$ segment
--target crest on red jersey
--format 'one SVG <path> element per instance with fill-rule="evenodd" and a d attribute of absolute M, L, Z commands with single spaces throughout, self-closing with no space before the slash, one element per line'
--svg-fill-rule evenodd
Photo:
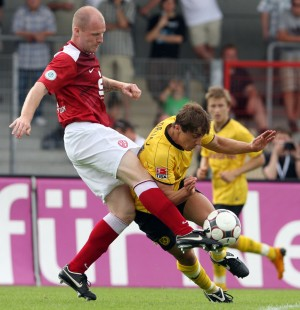
<path fill-rule="evenodd" d="M 125 140 L 119 140 L 118 143 L 121 147 L 126 148 L 128 147 L 128 142 Z"/>
<path fill-rule="evenodd" d="M 156 167 L 156 177 L 160 179 L 167 179 L 168 177 L 168 169 L 164 167 Z"/>

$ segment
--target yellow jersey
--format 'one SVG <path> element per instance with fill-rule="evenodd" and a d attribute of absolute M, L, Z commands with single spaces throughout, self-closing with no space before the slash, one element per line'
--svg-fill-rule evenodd
<path fill-rule="evenodd" d="M 139 157 L 140 161 L 154 179 L 155 180 L 162 183 L 173 186 L 175 191 L 179 189 L 180 183 L 184 178 L 192 160 L 192 151 L 186 151 L 172 140 L 167 131 L 167 126 L 175 122 L 176 117 L 172 116 L 162 121 L 151 131 L 139 153 Z M 137 197 L 135 195 L 135 205 L 137 210 L 149 213 L 144 207 Z M 201 143 L 206 144 L 212 141 L 214 137 L 214 134 L 209 134 L 204 136 Z"/>
<path fill-rule="evenodd" d="M 213 200 L 213 204 L 240 205 L 245 204 L 247 198 L 248 186 L 245 173 L 236 178 L 233 182 L 227 183 L 221 179 L 220 174 L 223 171 L 228 171 L 236 169 L 242 166 L 246 159 L 247 155 L 254 157 L 261 155 L 262 151 L 245 154 L 225 154 L 219 153 L 209 150 L 204 147 L 201 151 L 201 157 L 207 157 L 212 174 Z M 249 143 L 254 139 L 254 137 L 247 128 L 235 120 L 230 119 L 218 133 L 215 132 L 214 127 L 214 123 L 212 120 L 210 134 L 216 134 L 221 137 L 230 138 L 235 140 L 242 141 Z"/>

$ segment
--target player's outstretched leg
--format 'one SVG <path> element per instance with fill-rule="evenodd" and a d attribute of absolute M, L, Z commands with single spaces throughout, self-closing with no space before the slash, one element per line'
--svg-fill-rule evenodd
<path fill-rule="evenodd" d="M 66 265 L 60 272 L 58 276 L 60 280 L 61 283 L 65 283 L 76 291 L 79 297 L 85 298 L 87 301 L 92 300 L 96 300 L 96 295 L 89 290 L 90 283 L 88 282 L 87 277 L 85 274 L 71 272 L 68 267 L 68 265 Z"/>
<path fill-rule="evenodd" d="M 239 278 L 243 278 L 248 276 L 249 274 L 249 270 L 247 266 L 236 256 L 231 253 L 227 252 L 226 251 L 226 255 L 222 260 L 218 261 L 215 260 L 211 257 L 212 262 L 219 265 L 224 267 L 233 274 L 233 275 L 238 277 Z"/>
<path fill-rule="evenodd" d="M 274 264 L 277 271 L 278 277 L 278 279 L 282 279 L 283 278 L 284 268 L 284 257 L 286 254 L 286 250 L 283 248 L 275 248 L 275 254 L 276 254 L 275 258 L 270 261 Z"/>
<path fill-rule="evenodd" d="M 223 288 L 219 288 L 219 290 L 215 293 L 207 294 L 209 293 L 204 292 L 205 295 L 210 302 L 227 303 L 232 303 L 233 301 L 233 296 L 232 296 L 226 292 L 221 289 Z"/>
<path fill-rule="evenodd" d="M 193 231 L 185 235 L 179 236 L 176 237 L 176 243 L 178 247 L 179 248 L 184 251 L 186 249 L 190 249 L 196 247 L 200 247 L 207 251 L 216 250 L 222 248 L 223 246 L 222 244 L 212 239 L 206 237 L 204 231 L 200 230 L 193 230 Z"/>

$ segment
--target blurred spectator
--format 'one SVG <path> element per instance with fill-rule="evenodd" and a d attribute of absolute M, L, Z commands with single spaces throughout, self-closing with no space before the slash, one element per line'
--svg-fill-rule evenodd
<path fill-rule="evenodd" d="M 135 128 L 130 122 L 124 119 L 120 119 L 116 121 L 115 122 L 112 127 L 117 131 L 130 139 L 136 143 L 137 145 L 142 146 L 144 143 L 145 139 L 136 133 Z"/>
<path fill-rule="evenodd" d="M 196 55 L 201 59 L 210 61 L 214 59 L 215 55 L 215 49 L 219 46 L 221 37 L 221 32 L 222 20 L 223 16 L 221 11 L 216 0 L 191 0 L 187 1 L 185 0 L 181 0 L 181 6 L 185 20 L 187 26 L 189 30 L 189 34 L 192 46 Z"/>
<path fill-rule="evenodd" d="M 256 124 L 257 129 L 260 133 L 264 131 L 268 128 L 265 108 L 261 96 L 260 96 L 252 78 L 249 73 L 246 69 L 237 67 L 238 68 L 232 68 L 230 72 L 230 92 L 232 96 L 232 111 L 236 118 L 253 118 Z M 222 58 L 225 65 L 225 62 L 235 61 L 239 60 L 238 56 L 238 52 L 236 46 L 232 44 L 229 44 L 223 47 L 222 54 Z"/>
<path fill-rule="evenodd" d="M 56 35 L 61 36 L 67 37 L 71 37 L 72 31 L 72 21 L 75 11 L 85 4 L 85 0 L 47 0 L 48 7 L 52 10 L 55 15 L 57 27 L 57 31 Z M 55 52 L 59 50 L 63 45 L 67 39 L 65 38 L 61 38 L 61 41 L 58 42 L 52 47 Z"/>
<path fill-rule="evenodd" d="M 281 12 L 287 9 L 290 9 L 291 5 L 291 0 L 261 0 L 258 5 L 257 9 L 261 16 L 261 20 L 262 34 L 264 40 L 268 43 L 276 40 L 279 23 L 279 17 Z"/>
<path fill-rule="evenodd" d="M 282 79 L 281 82 L 283 94 L 283 98 L 285 107 L 290 129 L 293 133 L 299 130 L 297 122 L 300 116 L 300 69 L 298 68 L 289 67 L 281 70 Z M 285 11 L 280 14 L 280 21 L 277 35 L 278 41 L 289 42 L 300 42 L 300 0 L 292 0 L 292 5 L 291 9 Z M 281 60 L 288 61 L 300 62 L 300 47 L 295 48 L 285 48 L 282 52 Z"/>
<path fill-rule="evenodd" d="M 41 148 L 45 150 L 62 149 L 64 149 L 64 139 L 63 141 L 64 133 L 64 128 L 60 125 L 50 133 L 44 136 L 41 142 Z"/>
<path fill-rule="evenodd" d="M 104 36 L 105 44 L 99 49 L 101 56 L 101 69 L 105 76 L 109 76 L 118 80 L 124 80 L 132 83 L 134 76 L 133 58 L 134 56 L 134 43 L 132 29 L 135 20 L 136 12 L 135 4 L 133 0 L 105 0 L 100 3 L 98 8 L 105 17 L 106 23 L 106 31 Z M 121 98 L 124 109 L 124 118 L 128 120 L 130 115 L 130 100 L 128 96 L 122 96 Z"/>
<path fill-rule="evenodd" d="M 12 26 L 12 32 L 22 38 L 18 45 L 19 67 L 19 105 L 21 107 L 29 90 L 40 76 L 41 76 L 50 59 L 50 49 L 49 45 L 46 41 L 47 37 L 55 34 L 56 30 L 56 24 L 54 15 L 49 8 L 42 4 L 41 5 L 41 0 L 26 0 L 24 5 L 18 7 L 13 17 Z M 44 126 L 46 124 L 46 120 L 43 116 L 43 104 L 41 104 L 35 114 L 35 123 L 40 126 Z"/>
<path fill-rule="evenodd" d="M 164 120 L 169 117 L 169 115 L 160 111 L 159 111 L 155 116 L 153 123 L 153 127 L 157 126 L 156 125 Z"/>
<path fill-rule="evenodd" d="M 292 134 L 287 130 L 279 128 L 277 130 L 277 134 L 275 138 L 272 142 L 272 149 L 270 153 L 266 153 L 266 161 L 265 166 L 263 170 L 265 177 L 269 180 L 293 180 L 300 179 L 300 145 L 293 141 Z"/>
<path fill-rule="evenodd" d="M 187 25 L 192 46 L 196 55 L 201 59 L 210 61 L 214 58 L 215 50 L 219 45 L 220 41 L 222 20 L 223 16 L 216 0 L 181 0 L 181 6 L 186 25 Z M 140 14 L 146 15 L 159 3 L 163 2 L 160 0 L 149 0 L 140 10 Z"/>
<path fill-rule="evenodd" d="M 147 78 L 148 88 L 151 94 L 160 107 L 161 104 L 159 98 L 160 94 L 167 86 L 171 77 L 178 75 L 178 61 L 181 45 L 185 38 L 185 27 L 183 17 L 176 12 L 176 0 L 162 0 L 160 5 L 161 9 L 160 13 L 153 15 L 149 20 L 146 36 L 146 41 L 151 43 L 149 66 L 147 74 Z"/>
<path fill-rule="evenodd" d="M 162 104 L 162 108 L 163 112 L 169 116 L 171 116 L 176 115 L 181 108 L 189 101 L 190 101 L 185 95 L 185 89 L 183 81 L 179 79 L 175 78 L 170 80 L 169 85 L 161 92 L 160 96 L 160 100 Z"/>

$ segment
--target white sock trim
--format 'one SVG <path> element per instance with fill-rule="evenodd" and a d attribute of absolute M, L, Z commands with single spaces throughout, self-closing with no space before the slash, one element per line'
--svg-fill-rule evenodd
<path fill-rule="evenodd" d="M 129 226 L 120 219 L 111 213 L 108 213 L 103 219 L 117 234 L 121 234 L 123 230 L 127 227 Z"/>
<path fill-rule="evenodd" d="M 145 191 L 154 188 L 158 188 L 157 184 L 152 180 L 146 180 L 144 181 L 139 183 L 133 188 L 135 192 L 138 197 Z"/>

